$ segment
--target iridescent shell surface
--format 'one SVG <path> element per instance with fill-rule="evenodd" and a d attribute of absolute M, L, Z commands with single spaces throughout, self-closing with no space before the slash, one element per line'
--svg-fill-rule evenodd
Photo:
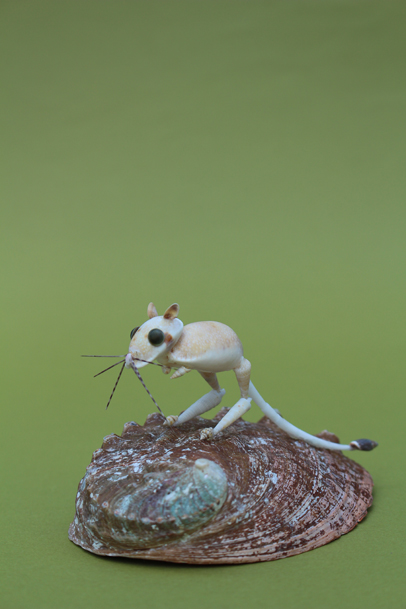
<path fill-rule="evenodd" d="M 303 442 L 292 439 L 265 418 L 254 424 L 240 420 L 210 441 L 200 441 L 200 430 L 210 425 L 215 425 L 228 409 L 224 409 L 211 421 L 199 417 L 177 428 L 164 427 L 162 415 L 150 415 L 143 427 L 132 422 L 125 425 L 122 436 L 112 435 L 105 438 L 102 448 L 96 451 L 78 490 L 75 517 L 69 529 L 69 536 L 72 541 L 86 550 L 101 555 L 201 564 L 242 563 L 274 560 L 308 551 L 330 542 L 353 529 L 365 517 L 372 500 L 372 479 L 365 469 L 339 452 L 317 449 Z"/>

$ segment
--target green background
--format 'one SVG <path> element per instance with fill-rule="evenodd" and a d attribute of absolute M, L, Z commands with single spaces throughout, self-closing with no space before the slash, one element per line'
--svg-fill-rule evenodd
<path fill-rule="evenodd" d="M 223 608 L 406 606 L 404 582 L 405 430 L 405 110 L 406 4 L 402 1 L 128 1 L 121 0 L 15 1 L 0 2 L 1 90 L 2 301 L 1 548 L 1 609 L 53 607 L 98 608 L 116 607 Z M 115 371 L 91 379 L 109 360 L 81 360 L 80 353 L 126 353 L 130 329 L 146 320 L 146 306 L 153 299 L 160 313 L 176 300 L 183 323 L 209 319 L 228 323 L 239 335 L 253 367 L 252 379 L 265 398 L 293 423 L 315 434 L 327 427 L 346 442 L 359 437 L 374 438 L 381 445 L 372 453 L 354 455 L 375 479 L 375 502 L 366 520 L 347 536 L 316 551 L 276 562 L 239 566 L 197 567 L 101 558 L 88 554 L 67 540 L 77 486 L 93 453 L 107 433 L 120 433 L 126 420 L 142 422 L 155 407 L 133 375 L 125 373 L 108 412 L 104 409 L 117 375 Z M 196 373 L 170 383 L 154 366 L 144 372 L 145 381 L 166 414 L 177 414 L 208 390 Z M 225 372 L 219 379 L 228 392 L 224 404 L 232 405 L 239 395 L 233 374 Z M 260 409 L 253 407 L 246 418 L 257 421 Z"/>

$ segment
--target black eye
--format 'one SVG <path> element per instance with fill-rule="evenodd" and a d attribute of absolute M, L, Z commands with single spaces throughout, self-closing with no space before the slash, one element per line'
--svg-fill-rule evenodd
<path fill-rule="evenodd" d="M 161 345 L 164 341 L 164 333 L 159 329 L 154 329 L 150 331 L 148 335 L 148 339 L 151 344 L 155 346 L 157 346 Z"/>
<path fill-rule="evenodd" d="M 132 339 L 134 335 L 137 331 L 139 328 L 139 326 L 133 329 L 132 330 L 130 333 L 130 338 Z"/>

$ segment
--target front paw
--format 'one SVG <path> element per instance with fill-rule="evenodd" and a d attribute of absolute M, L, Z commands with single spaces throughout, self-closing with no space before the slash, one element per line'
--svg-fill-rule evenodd
<path fill-rule="evenodd" d="M 208 440 L 212 439 L 214 435 L 213 428 L 206 428 L 202 430 L 200 436 L 200 440 Z"/>
<path fill-rule="evenodd" d="M 165 426 L 171 426 L 175 425 L 178 419 L 178 416 L 173 415 L 169 415 L 166 419 L 163 424 Z"/>

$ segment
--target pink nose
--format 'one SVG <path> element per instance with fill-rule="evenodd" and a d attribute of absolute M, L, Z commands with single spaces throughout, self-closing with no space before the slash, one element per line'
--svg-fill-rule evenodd
<path fill-rule="evenodd" d="M 142 359 L 137 359 L 138 352 L 135 352 L 135 354 L 129 353 L 126 356 L 125 360 L 125 364 L 126 368 L 132 368 L 136 367 L 137 369 L 146 366 L 149 362 Z"/>

